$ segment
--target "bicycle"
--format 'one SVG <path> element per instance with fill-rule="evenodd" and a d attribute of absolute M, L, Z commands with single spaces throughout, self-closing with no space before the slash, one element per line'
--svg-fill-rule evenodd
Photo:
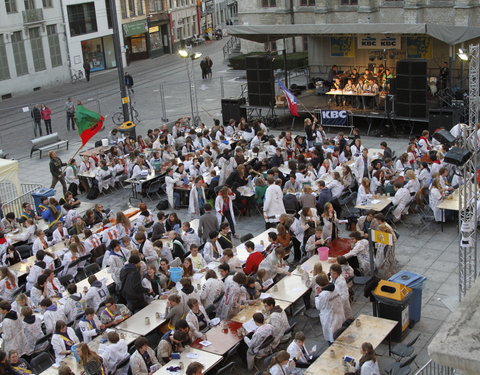
<path fill-rule="evenodd" d="M 79 81 L 83 80 L 84 76 L 84 74 L 82 70 L 79 70 L 77 71 L 73 69 L 71 69 L 71 83 L 73 83 L 73 84 Z"/>
<path fill-rule="evenodd" d="M 118 111 L 120 112 L 115 112 L 112 116 L 112 120 L 115 125 L 119 125 L 123 124 L 124 120 L 123 111 Z M 131 107 L 131 111 L 129 107 L 129 111 L 132 116 L 133 117 L 129 119 L 134 122 L 138 124 L 141 120 L 138 112 L 135 108 Z M 118 108 L 122 109 L 122 106 Z"/>

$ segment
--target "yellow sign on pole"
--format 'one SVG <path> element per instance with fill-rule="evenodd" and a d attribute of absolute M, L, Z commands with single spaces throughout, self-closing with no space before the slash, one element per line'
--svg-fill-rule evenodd
<path fill-rule="evenodd" d="M 373 243 L 374 242 L 392 246 L 393 244 L 393 238 L 392 234 L 375 230 L 372 230 Z"/>
<path fill-rule="evenodd" d="M 122 104 L 128 104 L 129 102 L 129 97 L 122 97 Z"/>

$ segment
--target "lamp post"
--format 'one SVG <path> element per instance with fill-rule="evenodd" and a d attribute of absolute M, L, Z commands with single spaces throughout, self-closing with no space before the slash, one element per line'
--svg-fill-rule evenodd
<path fill-rule="evenodd" d="M 196 94 L 196 90 L 194 73 L 194 69 L 193 62 L 198 59 L 203 55 L 198 52 L 193 53 L 188 49 L 183 48 L 178 51 L 178 55 L 185 60 L 185 61 L 189 83 L 190 102 L 191 110 L 191 117 L 194 126 L 197 126 L 200 120 L 199 116 L 197 95 Z M 190 58 L 191 63 L 187 62 Z"/>

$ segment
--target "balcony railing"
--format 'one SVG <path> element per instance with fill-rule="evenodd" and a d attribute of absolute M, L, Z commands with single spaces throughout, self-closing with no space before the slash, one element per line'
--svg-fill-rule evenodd
<path fill-rule="evenodd" d="M 31 24 L 40 23 L 44 22 L 43 9 L 39 8 L 35 8 L 37 9 L 30 9 L 22 11 L 23 19 L 24 24 Z"/>

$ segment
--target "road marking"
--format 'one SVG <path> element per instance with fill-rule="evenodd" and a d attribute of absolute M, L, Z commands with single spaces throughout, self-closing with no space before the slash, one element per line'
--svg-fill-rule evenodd
<path fill-rule="evenodd" d="M 229 78 L 228 82 L 236 82 L 238 78 L 239 80 L 239 77 L 234 77 L 236 78 L 230 79 Z"/>
<path fill-rule="evenodd" d="M 203 84 L 202 84 L 199 89 L 203 91 L 205 91 L 209 89 L 209 87 Z"/>
<path fill-rule="evenodd" d="M 161 89 L 157 89 L 153 90 L 153 92 L 159 92 L 160 90 Z"/>
<path fill-rule="evenodd" d="M 213 98 L 212 98 L 208 98 L 203 101 L 213 101 L 218 100 Z"/>

